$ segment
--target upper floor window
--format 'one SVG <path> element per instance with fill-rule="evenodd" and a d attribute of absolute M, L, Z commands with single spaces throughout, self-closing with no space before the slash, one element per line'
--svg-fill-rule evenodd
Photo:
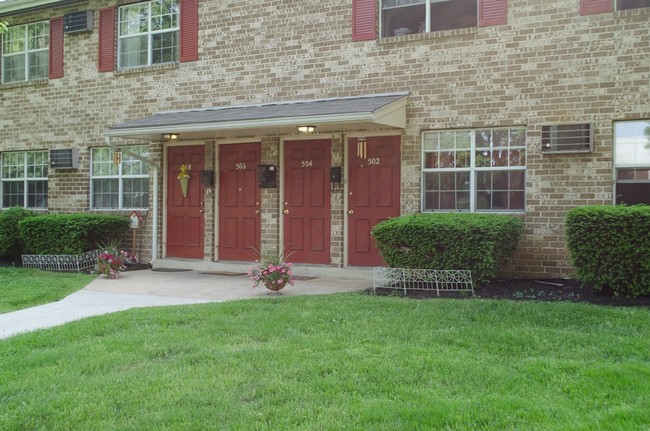
<path fill-rule="evenodd" d="M 118 47 L 118 68 L 125 68 L 175 62 L 179 61 L 179 0 L 155 0 L 150 2 L 127 5 L 119 8 L 118 31 L 119 42 Z"/>
<path fill-rule="evenodd" d="M 113 150 L 110 146 L 91 149 L 91 192 L 92 200 L 91 207 L 97 209 L 146 209 L 149 205 L 149 179 L 147 165 L 135 158 L 126 155 L 122 157 L 121 163 L 115 165 L 113 157 Z M 144 156 L 148 151 L 148 146 L 134 146 L 128 148 L 130 152 Z"/>
<path fill-rule="evenodd" d="M 2 154 L 1 176 L 2 204 L 4 208 L 16 206 L 31 208 L 47 208 L 48 184 L 47 178 L 48 172 L 48 151 L 29 151 L 27 152 L 6 152 Z"/>
<path fill-rule="evenodd" d="M 381 29 L 382 37 L 398 36 L 415 33 L 422 33 L 477 26 L 478 16 L 478 5 L 477 0 L 382 0 L 381 13 Z"/>
<path fill-rule="evenodd" d="M 438 131 L 424 132 L 422 137 L 423 157 L 423 211 L 443 210 L 448 211 L 523 211 L 525 206 L 526 140 L 526 130 L 523 126 L 511 128 L 496 128 Z"/>
<path fill-rule="evenodd" d="M 650 7 L 650 0 L 616 0 L 616 9 L 619 10 L 633 9 L 637 8 Z"/>
<path fill-rule="evenodd" d="M 6 83 L 28 81 L 40 79 L 47 79 L 49 75 L 49 64 L 50 26 L 48 20 L 34 23 L 9 27 L 7 32 L 3 35 L 2 54 L 2 82 Z"/>
<path fill-rule="evenodd" d="M 614 138 L 615 142 L 614 157 L 616 181 L 616 204 L 650 204 L 650 120 L 642 120 L 640 121 L 623 121 L 614 123 Z"/>

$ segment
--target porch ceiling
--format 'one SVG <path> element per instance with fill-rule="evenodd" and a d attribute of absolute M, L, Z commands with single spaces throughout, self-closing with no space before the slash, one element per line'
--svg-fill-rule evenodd
<path fill-rule="evenodd" d="M 296 135 L 298 125 L 317 125 L 316 133 L 328 133 L 352 131 L 405 128 L 406 120 L 406 106 L 408 93 L 394 93 L 353 97 L 270 103 L 255 105 L 242 105 L 163 112 L 115 125 L 104 131 L 103 136 L 113 138 L 129 138 L 160 142 L 162 133 L 178 133 L 180 140 L 215 139 L 225 137 L 235 137 L 269 135 Z"/>

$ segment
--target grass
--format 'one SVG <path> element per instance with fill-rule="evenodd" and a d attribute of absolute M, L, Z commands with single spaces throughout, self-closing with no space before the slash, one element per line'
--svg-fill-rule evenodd
<path fill-rule="evenodd" d="M 10 267 L 0 267 L 0 313 L 4 313 L 41 304 L 57 301 L 82 288 L 97 276 L 75 273 L 58 273 L 39 270 Z"/>
<path fill-rule="evenodd" d="M 0 343 L 0 430 L 483 430 L 650 430 L 650 311 L 579 304 L 446 299 L 418 301 L 394 297 L 376 297 L 358 293 L 323 296 L 284 297 L 186 306 L 140 309 L 92 318 L 59 327 L 13 337 Z"/>

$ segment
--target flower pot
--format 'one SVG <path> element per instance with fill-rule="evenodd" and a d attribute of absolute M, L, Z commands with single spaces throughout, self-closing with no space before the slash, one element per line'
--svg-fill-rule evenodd
<path fill-rule="evenodd" d="M 273 280 L 267 280 L 269 281 L 264 281 L 264 284 L 266 288 L 274 292 L 276 292 L 282 289 L 286 286 L 287 282 L 287 280 L 281 280 L 281 283 L 277 283 L 277 281 Z"/>
<path fill-rule="evenodd" d="M 188 192 L 189 178 L 180 178 L 179 180 L 181 187 L 183 197 L 186 198 L 188 194 Z"/>

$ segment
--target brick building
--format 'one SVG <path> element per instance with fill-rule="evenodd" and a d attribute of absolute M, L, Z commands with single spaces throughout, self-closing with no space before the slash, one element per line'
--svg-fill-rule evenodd
<path fill-rule="evenodd" d="M 292 261 L 331 268 L 368 267 L 378 263 L 368 229 L 382 218 L 425 211 L 466 211 L 517 214 L 525 220 L 525 231 L 514 259 L 505 272 L 524 277 L 560 277 L 570 274 L 563 225 L 566 211 L 579 205 L 650 202 L 650 151 L 644 131 L 650 124 L 650 0 L 265 0 L 157 0 L 146 2 L 94 0 L 6 0 L 0 3 L 0 17 L 11 26 L 2 43 L 0 166 L 1 208 L 19 205 L 51 212 L 91 211 L 142 215 L 136 250 L 144 261 L 212 265 L 252 260 L 250 247 L 278 245 L 294 251 Z M 187 186 L 180 165 L 188 167 Z"/>

